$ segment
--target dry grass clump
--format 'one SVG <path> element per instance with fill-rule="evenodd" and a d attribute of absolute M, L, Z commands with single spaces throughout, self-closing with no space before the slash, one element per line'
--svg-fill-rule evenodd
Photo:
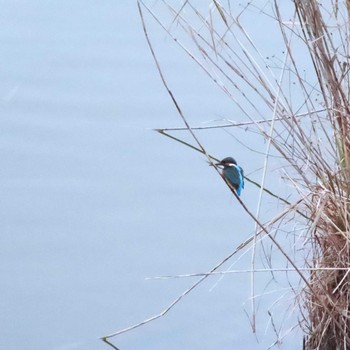
<path fill-rule="evenodd" d="M 267 170 L 269 154 L 278 154 L 284 161 L 282 167 L 284 177 L 295 190 L 292 197 L 298 205 L 290 205 L 296 223 L 305 222 L 308 228 L 301 239 L 305 244 L 294 249 L 304 251 L 304 266 L 300 266 L 300 254 L 287 250 L 284 242 L 276 233 L 272 243 L 285 257 L 289 266 L 295 268 L 305 286 L 298 299 L 303 320 L 300 324 L 307 334 L 304 345 L 306 349 L 350 349 L 350 287 L 349 282 L 350 256 L 350 170 L 350 2 L 337 0 L 324 2 L 313 0 L 295 0 L 290 8 L 284 2 L 274 1 L 266 2 L 263 8 L 258 8 L 254 2 L 246 2 L 238 13 L 229 2 L 214 1 L 209 1 L 210 14 L 204 14 L 202 6 L 186 0 L 180 8 L 175 8 L 173 2 L 162 2 L 174 17 L 170 24 L 164 24 L 155 13 L 156 9 L 142 4 L 170 36 L 198 65 L 231 100 L 240 113 L 240 123 L 217 126 L 222 128 L 249 124 L 250 130 L 267 140 L 266 155 L 263 172 Z M 254 41 L 249 32 L 249 11 L 265 16 L 276 25 L 281 35 L 281 51 L 284 57 L 273 61 L 262 53 L 264 43 Z M 182 42 L 184 33 L 193 41 L 193 50 L 188 49 Z M 305 266 L 311 270 L 308 275 L 297 268 Z M 195 128 L 190 128 L 187 123 L 185 128 L 194 136 Z M 271 227 L 268 222 L 262 231 L 267 234 Z M 261 227 L 258 213 L 254 221 Z M 198 149 L 207 155 L 206 151 L 199 144 Z M 264 189 L 264 175 L 259 186 Z M 281 223 L 287 215 L 278 216 Z M 261 244 L 255 239 L 250 242 L 256 245 Z M 307 73 L 302 69 L 308 65 Z M 253 257 L 251 269 L 255 266 Z"/>
<path fill-rule="evenodd" d="M 258 228 L 272 239 L 272 244 L 287 259 L 287 264 L 296 270 L 305 286 L 298 299 L 303 320 L 300 325 L 306 333 L 304 349 L 350 349 L 350 281 L 349 277 L 350 261 L 350 68 L 350 2 L 346 0 L 321 1 L 311 0 L 294 0 L 293 6 L 287 7 L 286 2 L 272 1 L 265 2 L 264 8 L 258 8 L 254 2 L 248 2 L 237 12 L 229 2 L 209 1 L 210 14 L 204 14 L 202 6 L 187 0 L 177 9 L 172 2 L 161 2 L 173 15 L 171 24 L 164 24 L 156 14 L 156 7 L 149 7 L 139 0 L 146 10 L 231 100 L 239 112 L 242 122 L 216 126 L 222 128 L 248 125 L 251 131 L 262 136 L 267 142 L 263 173 L 260 185 L 263 190 L 269 156 L 273 153 L 283 159 L 283 176 L 295 190 L 292 196 L 296 204 L 289 203 L 296 223 L 306 222 L 307 228 L 302 238 L 303 246 L 294 249 L 304 251 L 304 266 L 300 266 L 300 254 L 286 250 L 286 246 L 276 233 L 273 237 L 269 234 L 270 222 L 263 226 L 260 222 L 259 209 L 254 220 Z M 249 32 L 249 11 L 266 17 L 278 28 L 280 33 L 283 57 L 272 61 L 262 53 L 264 43 L 254 41 Z M 188 49 L 183 43 L 185 34 L 193 41 L 193 49 Z M 190 128 L 184 117 L 179 110 L 187 129 L 195 139 L 195 128 Z M 209 156 L 203 146 L 198 143 L 197 149 Z M 297 268 L 306 267 L 311 269 L 308 275 Z M 283 214 L 278 219 L 280 223 L 287 217 Z M 261 244 L 254 239 L 248 243 Z M 254 256 L 251 269 L 255 268 Z M 306 75 L 303 68 L 308 66 Z M 246 211 L 246 206 L 240 201 Z"/>
<path fill-rule="evenodd" d="M 333 135 L 330 141 L 338 153 L 334 161 L 335 167 L 324 166 L 322 161 L 318 166 L 315 173 L 318 184 L 310 189 L 312 195 L 307 205 L 311 218 L 309 231 L 312 249 L 308 264 L 315 269 L 310 275 L 310 289 L 305 294 L 305 303 L 308 313 L 308 319 L 306 323 L 308 336 L 305 345 L 305 349 L 345 349 L 350 348 L 350 280 L 349 272 L 350 264 L 350 130 L 349 77 L 349 24 L 349 1 L 335 1 L 329 6 L 323 7 L 321 3 L 316 1 L 296 1 L 295 3 L 305 40 L 308 46 L 323 99 L 323 103 L 327 109 L 327 117 Z"/>
<path fill-rule="evenodd" d="M 213 158 L 196 138 L 197 131 L 220 129 L 234 133 L 240 127 L 250 131 L 255 140 L 249 145 L 249 135 L 245 135 L 246 149 L 253 150 L 257 138 L 265 140 L 266 146 L 260 180 L 246 179 L 260 188 L 255 217 L 240 198 L 236 198 L 255 226 L 255 234 L 195 283 L 160 314 L 104 338 L 108 338 L 140 326 L 163 316 L 200 283 L 239 251 L 252 245 L 252 313 L 256 313 L 254 287 L 255 255 L 262 235 L 269 238 L 275 254 L 279 253 L 285 259 L 287 267 L 293 269 L 300 278 L 302 288 L 293 288 L 300 311 L 300 327 L 305 331 L 304 350 L 350 350 L 350 118 L 350 0 L 320 0 L 264 1 L 264 8 L 257 7 L 254 1 L 243 3 L 238 11 L 230 1 L 209 0 L 176 2 L 163 0 L 147 4 L 147 0 L 137 0 L 145 34 L 163 83 L 184 123 L 184 127 L 159 130 L 162 134 L 205 154 L 210 162 Z M 230 100 L 240 121 L 227 121 L 218 125 L 194 127 L 190 126 L 163 75 L 147 31 L 146 14 L 156 22 L 189 56 Z M 265 43 L 254 39 L 250 34 L 251 16 L 257 21 L 264 17 L 274 25 L 274 29 L 266 33 L 266 42 L 279 33 L 279 55 L 273 58 L 263 53 Z M 281 160 L 280 168 L 291 194 L 287 200 L 265 188 L 265 181 L 271 155 Z M 276 201 L 277 210 L 269 221 L 261 224 L 260 205 L 264 193 Z M 287 237 L 278 233 L 299 225 L 308 227 L 296 238 L 291 229 Z M 187 131 L 192 137 L 193 145 L 186 142 L 170 133 Z M 156 13 L 159 6 L 170 13 L 169 23 Z M 266 256 L 269 266 L 273 269 L 271 257 Z M 278 333 L 275 345 L 281 343 L 281 337 Z"/>
<path fill-rule="evenodd" d="M 308 315 L 307 320 L 303 325 L 308 336 L 305 345 L 307 349 L 345 349 L 349 347 L 350 321 L 350 277 L 349 273 L 350 261 L 350 205 L 349 198 L 322 188 L 319 186 L 310 203 L 312 212 L 311 218 L 312 226 L 309 231 L 312 244 L 312 255 L 307 263 L 313 268 L 309 278 L 310 288 L 305 291 L 304 300 Z"/>

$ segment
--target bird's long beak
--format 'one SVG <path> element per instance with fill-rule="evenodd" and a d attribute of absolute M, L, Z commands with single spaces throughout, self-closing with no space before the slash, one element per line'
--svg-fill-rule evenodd
<path fill-rule="evenodd" d="M 210 163 L 209 166 L 219 166 L 223 164 L 220 162 L 216 163 Z"/>

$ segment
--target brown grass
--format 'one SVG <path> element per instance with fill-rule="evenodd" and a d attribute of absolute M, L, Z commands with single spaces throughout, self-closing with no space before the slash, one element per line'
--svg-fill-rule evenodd
<path fill-rule="evenodd" d="M 287 265 L 298 273 L 301 282 L 299 288 L 292 287 L 299 310 L 299 327 L 304 333 L 304 350 L 341 350 L 350 349 L 350 114 L 350 0 L 319 1 L 313 0 L 294 0 L 294 6 L 285 8 L 284 1 L 266 1 L 264 8 L 255 7 L 255 2 L 248 2 L 237 11 L 229 2 L 207 1 L 195 6 L 191 0 L 180 3 L 165 0 L 149 3 L 139 0 L 139 6 L 145 33 L 164 85 L 171 97 L 184 124 L 184 128 L 162 129 L 157 131 L 206 155 L 208 160 L 215 159 L 195 136 L 198 130 L 210 132 L 214 127 L 234 132 L 241 126 L 267 140 L 261 180 L 246 179 L 260 188 L 255 215 L 240 199 L 239 203 L 257 227 L 253 235 L 197 282 L 161 313 L 125 330 L 130 330 L 164 315 L 205 278 L 213 273 L 240 250 L 252 247 L 252 327 L 255 332 L 255 269 L 257 248 L 261 247 L 269 266 L 273 270 L 273 254 L 281 253 Z M 144 19 L 145 15 L 155 21 L 216 85 L 231 101 L 240 117 L 239 122 L 229 122 L 215 126 L 197 128 L 190 126 L 163 75 L 149 37 Z M 250 36 L 249 17 L 253 13 L 255 17 L 262 16 L 275 25 L 275 32 L 266 33 L 266 42 L 270 35 L 279 35 L 281 44 L 282 58 L 267 58 L 264 54 L 264 43 L 258 43 Z M 265 188 L 265 175 L 269 170 L 270 154 L 278 155 L 281 159 L 281 170 L 294 202 L 287 200 Z M 260 219 L 260 208 L 263 195 L 267 195 L 277 203 L 278 212 L 263 225 Z M 194 144 L 190 144 L 171 134 L 186 131 L 193 136 Z M 307 228 L 298 235 L 293 234 L 290 228 L 303 225 Z M 171 22 L 161 19 L 165 9 L 171 14 Z M 277 333 L 275 346 L 281 343 L 282 336 Z M 282 227 L 289 231 L 287 238 L 280 233 Z M 262 238 L 264 235 L 270 239 L 269 247 Z M 305 65 L 309 67 L 306 75 L 304 71 Z M 247 149 L 255 148 L 247 144 Z M 124 330 L 111 335 L 121 334 Z"/>

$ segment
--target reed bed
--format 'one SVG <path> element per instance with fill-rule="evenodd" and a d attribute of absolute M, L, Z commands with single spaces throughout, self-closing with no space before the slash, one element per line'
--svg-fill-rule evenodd
<path fill-rule="evenodd" d="M 254 271 L 257 251 L 263 252 L 270 268 L 274 270 L 272 254 L 281 254 L 286 262 L 286 267 L 298 275 L 300 282 L 297 288 L 293 288 L 295 304 L 298 309 L 298 327 L 304 335 L 303 348 L 309 350 L 350 349 L 350 106 L 349 102 L 350 86 L 350 2 L 345 0 L 320 1 L 310 0 L 248 2 L 238 5 L 228 1 L 140 1 L 138 5 L 146 36 L 165 87 L 169 93 L 185 126 L 179 128 L 161 129 L 157 131 L 204 154 L 211 163 L 215 158 L 196 137 L 198 130 L 209 132 L 215 128 L 233 131 L 243 127 L 256 137 L 264 139 L 266 147 L 259 179 L 246 179 L 259 188 L 256 211 L 247 207 L 241 199 L 237 198 L 255 226 L 252 237 L 237 247 L 237 252 L 252 245 L 252 290 L 254 291 Z M 200 68 L 231 101 L 240 117 L 238 122 L 227 121 L 206 127 L 190 126 L 168 85 L 154 52 L 147 24 L 152 19 Z M 272 155 L 278 155 L 280 162 L 280 172 L 290 192 L 287 198 L 266 188 L 265 180 L 270 170 L 269 162 Z M 260 215 L 263 195 L 278 202 L 277 210 L 269 220 L 263 222 Z M 249 20 L 253 18 L 267 22 L 265 41 L 255 39 L 250 33 L 255 22 Z M 137 327 L 164 315 L 196 286 L 198 282 L 161 313 L 140 323 Z M 266 55 L 266 47 L 272 39 L 276 41 L 276 54 Z M 178 131 L 191 133 L 194 143 L 183 142 Z M 255 332 L 255 307 L 253 302 L 252 328 Z M 277 333 L 275 345 L 282 345 L 282 336 Z M 203 275 L 204 279 L 219 269 L 217 265 L 209 272 Z M 291 227 L 302 227 L 296 236 Z M 123 330 L 103 338 L 120 334 Z M 287 233 L 281 234 L 282 225 Z M 264 235 L 269 243 L 261 239 Z"/>

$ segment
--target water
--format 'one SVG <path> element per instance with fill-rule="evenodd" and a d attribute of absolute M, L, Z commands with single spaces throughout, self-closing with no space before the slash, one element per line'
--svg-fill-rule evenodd
<path fill-rule="evenodd" d="M 252 232 L 253 226 L 215 173 L 200 155 L 153 132 L 152 128 L 182 125 L 178 115 L 161 83 L 144 39 L 135 2 L 103 1 L 45 2 L 17 0 L 1 2 L 0 107 L 0 193 L 1 239 L 0 266 L 1 348 L 9 350 L 25 349 L 34 350 L 107 349 L 99 337 L 142 320 L 160 312 L 196 280 L 194 279 L 150 281 L 144 277 L 207 271 L 229 253 Z M 249 275 L 241 274 L 225 278 L 210 292 L 217 279 L 208 280 L 162 319 L 112 340 L 121 349 L 264 349 L 274 340 L 273 334 L 265 335 L 266 314 L 263 310 L 258 344 L 243 309 L 249 309 Z M 184 54 L 177 50 L 165 35 L 155 38 L 167 74 L 176 95 L 192 123 L 218 118 L 218 104 L 224 111 L 228 101 Z M 250 172 L 257 168 L 253 161 L 231 151 L 232 138 L 213 133 L 212 136 L 198 135 L 209 143 L 211 151 L 219 157 L 234 155 Z M 244 195 L 249 206 L 254 204 L 255 188 L 247 186 Z M 237 263 L 237 268 L 249 268 L 250 254 Z M 293 340 L 291 349 L 302 342 Z"/>

